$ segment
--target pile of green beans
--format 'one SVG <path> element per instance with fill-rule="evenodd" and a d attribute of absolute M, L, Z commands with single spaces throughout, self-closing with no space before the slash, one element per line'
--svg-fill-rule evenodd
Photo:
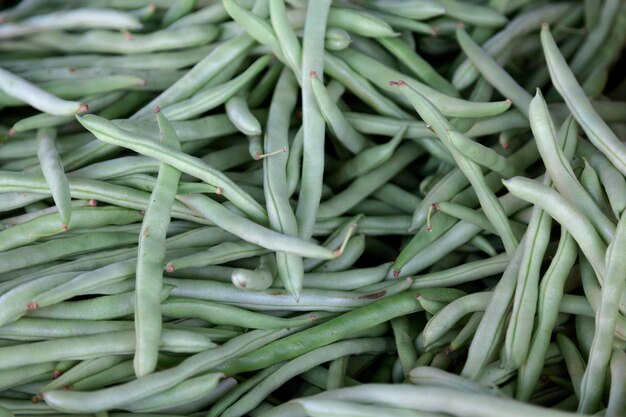
<path fill-rule="evenodd" d="M 626 416 L 626 54 L 626 0 L 84 0 L 11 0 L 0 3 L 0 417 L 47 415 L 113 417 L 507 417 Z"/>

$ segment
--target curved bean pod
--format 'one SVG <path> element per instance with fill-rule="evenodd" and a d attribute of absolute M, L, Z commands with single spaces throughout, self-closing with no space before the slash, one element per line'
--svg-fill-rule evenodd
<path fill-rule="evenodd" d="M 607 272 L 604 262 L 606 247 L 589 220 L 576 208 L 567 201 L 556 191 L 529 179 L 516 177 L 503 182 L 510 192 L 516 196 L 539 206 L 568 230 L 574 238 L 592 264 L 595 271 L 601 281 Z"/>
<path fill-rule="evenodd" d="M 101 140 L 105 142 L 129 148 L 141 154 L 155 158 L 183 172 L 187 173 L 221 189 L 224 196 L 237 204 L 254 219 L 266 223 L 266 214 L 262 207 L 230 179 L 220 172 L 211 168 L 200 159 L 180 152 L 174 151 L 158 143 L 153 142 L 133 133 L 119 128 L 109 121 L 94 115 L 87 115 L 78 119 L 80 123 L 93 133 Z"/>
<path fill-rule="evenodd" d="M 161 324 L 162 320 L 160 307 L 161 301 L 163 266 L 166 252 L 165 241 L 168 226 L 171 219 L 171 213 L 181 173 L 176 169 L 161 162 L 155 185 L 150 198 L 143 220 L 139 237 L 135 284 L 135 326 L 136 342 L 133 366 L 138 378 L 154 371 L 157 365 L 159 340 L 161 335 Z M 156 116 L 161 134 L 161 142 L 165 146 L 176 150 L 180 150 L 180 143 L 176 134 L 168 120 L 157 107 Z"/>
<path fill-rule="evenodd" d="M 31 83 L 0 67 L 0 87 L 5 93 L 22 101 L 41 111 L 55 115 L 70 115 L 74 113 L 83 112 L 87 110 L 87 106 L 81 102 L 63 100 L 43 90 Z"/>
<path fill-rule="evenodd" d="M 560 52 L 552 36 L 548 25 L 543 25 L 541 32 L 541 40 L 552 81 L 557 91 L 561 94 L 574 117 L 583 129 L 591 141 L 613 164 L 622 174 L 626 176 L 626 146 L 616 136 L 606 123 L 600 117 L 591 105 Z"/>

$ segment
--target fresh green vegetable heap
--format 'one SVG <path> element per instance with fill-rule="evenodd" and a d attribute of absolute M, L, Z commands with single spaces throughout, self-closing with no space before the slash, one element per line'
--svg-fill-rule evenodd
<path fill-rule="evenodd" d="M 626 83 L 622 50 L 626 37 L 626 1 L 462 0 L 115 0 L 26 0 L 7 4 L 0 14 L 0 417 L 26 415 L 252 417 L 562 417 L 578 414 L 626 417 L 626 144 Z"/>

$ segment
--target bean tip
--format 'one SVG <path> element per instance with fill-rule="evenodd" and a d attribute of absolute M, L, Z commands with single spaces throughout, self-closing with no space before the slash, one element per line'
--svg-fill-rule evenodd
<path fill-rule="evenodd" d="M 8 137 L 15 136 L 16 132 L 14 128 L 10 128 L 8 132 L 7 131 L 7 135 L 10 136 Z"/>
<path fill-rule="evenodd" d="M 30 311 L 38 309 L 38 307 L 39 307 L 37 303 L 33 301 L 34 302 L 29 302 L 26 307 L 28 311 L 29 310 Z"/>
<path fill-rule="evenodd" d="M 456 24 L 456 28 L 459 29 L 463 29 L 465 28 L 465 24 L 463 22 L 459 21 Z"/>
<path fill-rule="evenodd" d="M 67 231 L 69 227 L 68 225 L 64 223 L 64 224 L 61 225 L 61 230 L 62 232 L 66 232 Z"/>
<path fill-rule="evenodd" d="M 541 26 L 542 28 L 542 30 L 549 30 L 550 28 L 550 24 L 547 22 L 543 22 Z"/>
<path fill-rule="evenodd" d="M 504 101 L 507 103 L 512 104 L 513 102 L 513 100 L 509 98 L 506 98 Z"/>
<path fill-rule="evenodd" d="M 52 373 L 52 377 L 55 379 L 60 377 L 62 374 L 63 373 L 59 370 L 57 370 L 55 369 Z"/>
<path fill-rule="evenodd" d="M 175 271 L 175 269 L 174 265 L 168 263 L 165 268 L 166 272 L 171 273 Z"/>
<path fill-rule="evenodd" d="M 215 191 L 216 195 L 222 195 L 223 193 L 223 189 L 221 187 L 217 187 Z"/>
<path fill-rule="evenodd" d="M 415 296 L 416 299 L 420 299 L 422 297 L 421 293 L 417 293 Z"/>
<path fill-rule="evenodd" d="M 399 269 L 395 269 L 397 270 L 394 270 L 392 274 L 393 274 L 393 276 L 397 278 L 400 274 L 401 270 Z"/>
<path fill-rule="evenodd" d="M 85 103 L 80 103 L 79 105 L 76 113 L 80 114 L 83 113 L 87 112 L 89 109 L 88 105 Z"/>
<path fill-rule="evenodd" d="M 88 206 L 91 207 L 96 207 L 98 203 L 96 199 L 89 199 L 87 203 Z"/>
<path fill-rule="evenodd" d="M 155 106 L 153 110 L 155 114 L 157 114 L 161 112 L 161 108 L 159 106 Z"/>
<path fill-rule="evenodd" d="M 31 402 L 34 404 L 38 403 L 41 398 L 41 393 L 36 394 L 31 397 Z"/>
<path fill-rule="evenodd" d="M 133 39 L 133 35 L 127 30 L 123 30 L 122 33 L 124 37 L 127 41 L 132 41 Z"/>
<path fill-rule="evenodd" d="M 310 70 L 309 75 L 311 78 L 316 78 L 318 75 L 316 71 L 311 71 Z"/>
<path fill-rule="evenodd" d="M 440 32 L 440 28 L 436 26 L 431 28 L 431 32 L 432 36 L 436 37 L 438 36 Z"/>

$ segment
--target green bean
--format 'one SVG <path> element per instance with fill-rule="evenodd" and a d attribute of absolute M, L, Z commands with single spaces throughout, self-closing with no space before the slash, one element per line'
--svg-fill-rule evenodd
<path fill-rule="evenodd" d="M 328 25 L 342 29 L 355 34 L 367 37 L 381 37 L 398 36 L 387 22 L 372 15 L 355 10 L 345 8 L 331 8 L 328 17 Z"/>
<path fill-rule="evenodd" d="M 124 54 L 130 54 L 163 51 L 203 45 L 215 39 L 219 32 L 215 26 L 209 25 L 202 25 L 183 28 L 171 28 L 146 34 L 132 34 L 132 41 L 127 41 L 125 34 L 99 30 L 91 30 L 81 34 L 67 34 L 59 32 L 54 32 L 34 36 L 30 39 L 37 44 L 64 52 L 94 52 Z"/>
<path fill-rule="evenodd" d="M 468 34 L 461 28 L 457 28 L 456 34 L 459 43 L 463 50 L 474 65 L 488 81 L 492 85 L 501 93 L 512 100 L 513 105 L 523 114 L 527 116 L 531 96 L 486 52 L 476 44 Z"/>
<path fill-rule="evenodd" d="M 552 217 L 564 226 L 574 238 L 592 264 L 594 269 L 600 280 L 606 275 L 606 270 L 603 259 L 607 248 L 589 220 L 579 210 L 568 202 L 557 192 L 532 180 L 517 177 L 503 182 L 512 194 L 538 205 Z"/>
<path fill-rule="evenodd" d="M 0 158 L 6 160 L 29 157 L 37 155 L 37 144 L 36 137 L 31 136 L 27 137 L 22 137 L 19 133 L 9 141 L 5 142 L 0 145 Z M 93 138 L 91 134 L 87 133 L 78 133 L 80 134 L 67 135 L 57 138 L 56 145 L 59 152 L 66 152 L 75 147 L 91 141 Z"/>
<path fill-rule="evenodd" d="M 234 96 L 227 101 L 225 107 L 229 120 L 237 127 L 239 131 L 249 136 L 260 135 L 261 133 L 261 127 L 259 122 L 250 110 L 247 103 L 242 97 Z"/>
<path fill-rule="evenodd" d="M 403 127 L 393 137 L 393 138 L 386 143 L 368 148 L 359 152 L 352 158 L 344 162 L 338 169 L 334 171 L 332 175 L 329 179 L 329 183 L 333 186 L 340 186 L 355 178 L 359 177 L 378 167 L 392 157 L 396 149 L 406 134 L 407 128 Z"/>
<path fill-rule="evenodd" d="M 445 116 L 456 117 L 485 117 L 499 114 L 507 110 L 510 106 L 510 102 L 505 101 L 489 103 L 471 102 L 448 96 L 433 89 L 399 72 L 387 67 L 373 59 L 355 51 L 347 50 L 336 53 L 339 57 L 347 61 L 349 65 L 380 87 L 393 93 L 397 93 L 395 87 L 387 85 L 387 81 L 402 79 L 412 88 L 418 91 L 420 94 L 427 95 L 433 103 Z"/>
<path fill-rule="evenodd" d="M 484 214 L 456 203 L 448 202 L 442 202 L 438 203 L 435 203 L 433 207 L 448 215 L 473 224 L 483 229 L 488 232 L 495 234 L 497 233 L 492 225 L 484 215 Z"/>
<path fill-rule="evenodd" d="M 588 33 L 571 61 L 571 69 L 576 74 L 581 74 L 585 69 L 589 62 L 606 41 L 610 30 L 619 15 L 619 10 L 622 5 L 621 1 L 606 1 L 603 6 L 598 17 L 599 24 L 589 28 L 590 29 Z"/>
<path fill-rule="evenodd" d="M 626 358 L 622 350 L 614 348 L 612 352 L 610 363 L 611 380 L 609 397 L 606 415 L 608 417 L 617 417 L 626 410 L 626 406 L 623 395 L 624 393 L 623 372 L 626 368 Z"/>
<path fill-rule="evenodd" d="M 253 257 L 267 253 L 267 251 L 254 243 L 238 242 L 224 242 L 212 247 L 205 251 L 201 251 L 182 257 L 169 260 L 165 266 L 165 270 L 169 273 L 180 269 L 197 267 L 201 267 L 209 265 L 217 265 L 231 261 Z"/>
<path fill-rule="evenodd" d="M 596 170 L 605 189 L 607 197 L 613 213 L 617 217 L 626 207 L 626 198 L 615 190 L 622 189 L 622 185 L 626 185 L 626 181 L 619 171 L 596 149 L 583 140 L 578 140 L 578 145 L 577 149 L 580 153 L 592 166 Z"/>
<path fill-rule="evenodd" d="M 138 380 L 92 392 L 51 391 L 43 394 L 46 402 L 54 404 L 55 408 L 63 410 L 75 410 L 72 412 L 83 412 L 89 410 L 104 410 L 144 398 L 172 387 L 188 378 L 213 368 L 227 359 L 244 354 L 292 332 L 288 330 L 258 330 L 249 332 L 227 342 L 223 345 L 190 357 L 174 368 L 148 375 Z"/>
<path fill-rule="evenodd" d="M 392 14 L 410 18 L 416 20 L 426 20 L 446 13 L 446 9 L 442 6 L 432 1 L 421 1 L 407 4 L 407 3 L 401 1 L 385 0 L 377 0 L 371 5 L 376 8 Z"/>
<path fill-rule="evenodd" d="M 407 378 L 417 359 L 417 352 L 411 336 L 410 322 L 406 316 L 402 316 L 391 320 L 391 324 L 394 334 L 396 348 L 405 378 Z"/>
<path fill-rule="evenodd" d="M 260 256 L 259 264 L 257 268 L 253 270 L 238 268 L 233 270 L 231 276 L 232 283 L 239 289 L 250 290 L 263 290 L 271 287 L 273 281 L 276 276 L 277 272 L 276 257 L 271 253 Z"/>
<path fill-rule="evenodd" d="M 61 241 L 56 240 L 50 241 L 35 245 L 25 246 L 11 250 L 6 251 L 0 254 L 0 272 L 3 273 L 20 269 L 29 266 L 42 264 L 54 260 L 109 248 L 114 248 L 134 243 L 137 241 L 137 236 L 129 233 L 119 233 L 97 232 L 93 233 L 82 234 L 74 237 L 65 238 Z"/>
<path fill-rule="evenodd" d="M 296 212 L 299 236 L 305 239 L 311 238 L 321 198 L 323 172 L 324 168 L 324 120 L 316 104 L 309 75 L 314 72 L 323 81 L 324 59 L 324 35 L 330 8 L 330 0 L 322 0 L 316 7 L 307 9 L 302 51 L 302 102 L 303 124 L 303 157 L 301 179 L 301 187 Z"/>
<path fill-rule="evenodd" d="M 623 144 L 594 110 L 559 51 L 547 25 L 544 25 L 541 32 L 541 40 L 552 81 L 556 89 L 563 97 L 568 107 L 593 144 L 605 155 L 622 174 L 626 174 L 626 149 Z"/>
<path fill-rule="evenodd" d="M 396 185 L 389 183 L 378 189 L 372 196 L 379 201 L 387 203 L 390 205 L 407 214 L 412 213 L 417 205 L 421 202 L 421 199 L 412 193 Z"/>
<path fill-rule="evenodd" d="M 327 30 L 325 37 L 325 49 L 332 51 L 338 51 L 343 50 L 349 47 L 352 42 L 352 38 L 350 37 L 349 33 L 342 29 L 329 27 Z"/>
<path fill-rule="evenodd" d="M 553 23 L 557 21 L 566 13 L 572 10 L 571 5 L 556 3 L 548 3 L 522 12 L 513 19 L 501 30 L 483 44 L 482 47 L 487 53 L 496 58 L 500 57 L 513 42 L 530 32 L 537 30 L 543 22 Z M 466 58 L 457 68 L 454 72 L 452 79 L 453 85 L 460 90 L 464 89 L 471 85 L 479 75 L 478 71 L 470 60 Z"/>
<path fill-rule="evenodd" d="M 275 34 L 270 24 L 264 19 L 266 15 L 262 17 L 258 16 L 254 13 L 247 10 L 232 0 L 227 0 L 223 2 L 224 8 L 234 21 L 252 37 L 261 44 L 269 47 L 273 54 L 275 54 L 284 63 L 285 59 Z"/>
<path fill-rule="evenodd" d="M 327 378 L 326 389 L 332 389 L 341 388 L 343 385 L 343 381 L 345 377 L 346 370 L 350 356 L 345 356 L 332 360 L 330 364 Z"/>
<path fill-rule="evenodd" d="M 465 282 L 469 282 L 498 274 L 504 271 L 509 262 L 509 256 L 505 254 L 500 254 L 487 259 L 471 262 L 455 267 L 441 271 L 415 276 L 411 288 L 416 289 L 438 287 L 446 287 L 460 284 Z"/>
<path fill-rule="evenodd" d="M 84 336 L 133 329 L 133 323 L 129 321 L 98 321 L 70 320 L 60 320 L 40 318 L 23 318 L 13 323 L 0 327 L 0 336 L 10 339 L 25 341 L 35 341 L 67 337 Z"/>
<path fill-rule="evenodd" d="M 185 1 L 176 2 L 171 5 L 167 10 L 161 21 L 161 26 L 169 26 L 192 11 L 197 0 L 183 0 Z"/>
<path fill-rule="evenodd" d="M 64 302 L 30 311 L 26 314 L 29 317 L 41 318 L 62 319 L 103 320 L 118 318 L 130 315 L 134 313 L 135 295 L 134 291 L 115 295 L 97 297 L 87 300 Z M 164 286 L 160 296 L 160 302 L 164 301 L 169 296 L 172 286 Z"/>
<path fill-rule="evenodd" d="M 469 319 L 465 325 L 457 334 L 453 340 L 451 341 L 446 349 L 451 352 L 455 352 L 464 347 L 470 342 L 479 326 L 482 319 L 484 315 L 484 312 L 476 312 L 471 315 Z"/>
<path fill-rule="evenodd" d="M 8 95 L 26 103 L 39 110 L 54 115 L 66 115 L 86 111 L 88 106 L 83 103 L 63 100 L 41 89 L 35 85 L 21 78 L 0 67 L 0 88 Z"/>
<path fill-rule="evenodd" d="M 263 222 L 266 216 L 261 206 L 222 173 L 211 168 L 198 158 L 172 150 L 159 143 L 155 143 L 128 131 L 119 128 L 112 123 L 95 115 L 88 115 L 78 119 L 82 124 L 96 135 L 100 140 L 129 148 L 142 154 L 153 157 L 181 171 L 197 177 L 221 189 L 224 196 L 234 200 L 249 214 L 254 218 Z"/>
<path fill-rule="evenodd" d="M 532 405 L 519 403 L 507 398 L 502 398 L 460 391 L 456 389 L 436 387 L 416 387 L 404 384 L 364 384 L 364 385 L 325 392 L 316 396 L 305 399 L 297 400 L 296 403 L 312 404 L 317 403 L 321 405 L 328 400 L 334 400 L 381 404 L 428 412 L 442 412 L 458 416 L 465 415 L 469 417 L 486 416 L 520 417 L 535 414 L 547 417 L 566 417 L 572 413 L 536 407 Z M 338 401 L 332 401 L 326 409 L 331 411 L 335 405 L 339 406 Z M 383 415 L 390 413 L 388 406 L 384 410 L 379 409 L 375 410 Z M 449 401 L 452 397 L 456 401 Z"/>
<path fill-rule="evenodd" d="M 141 54 L 137 54 L 126 56 L 80 55 L 61 56 L 42 58 L 38 58 L 38 62 L 44 67 L 54 73 L 55 69 L 63 67 L 82 68 L 92 67 L 101 68 L 142 69 L 148 69 L 152 70 L 156 68 L 165 69 L 172 69 L 183 68 L 196 63 L 206 56 L 209 51 L 215 47 L 215 45 L 210 45 L 185 49 L 173 52 L 161 52 Z M 2 63 L 12 69 L 21 72 L 33 69 L 33 59 L 26 59 L 24 60 L 6 61 Z"/>
<path fill-rule="evenodd" d="M 53 127 L 74 121 L 74 115 L 59 115 L 44 113 L 27 117 L 16 122 L 11 128 L 11 132 L 23 132 L 36 129 L 48 127 Z M 97 111 L 111 104 L 120 98 L 124 94 L 120 90 L 102 95 L 98 95 L 86 97 L 82 100 L 87 104 L 84 105 L 92 111 Z M 69 164 L 64 161 L 62 161 L 67 170 Z"/>
<path fill-rule="evenodd" d="M 253 43 L 253 39 L 246 35 L 241 35 L 220 44 L 201 60 L 179 80 L 134 114 L 133 118 L 138 118 L 147 117 L 154 107 L 157 105 L 163 108 L 190 97 L 198 90 L 222 71 L 224 66 L 237 57 L 246 53 Z M 177 30 L 189 30 L 185 27 Z"/>
<path fill-rule="evenodd" d="M 415 385 L 432 386 L 436 386 L 446 388 L 453 388 L 460 391 L 478 393 L 491 396 L 502 396 L 496 388 L 483 386 L 473 381 L 462 378 L 457 375 L 446 372 L 432 367 L 423 366 L 419 366 L 412 369 L 409 374 L 410 382 Z"/>
<path fill-rule="evenodd" d="M 138 29 L 142 26 L 133 16 L 128 13 L 114 10 L 81 8 L 77 10 L 64 11 L 35 16 L 22 20 L 18 23 L 12 24 L 5 24 L 0 31 L 0 38 L 5 39 L 40 32 L 52 30 L 67 29 L 103 28 L 116 29 Z"/>
<path fill-rule="evenodd" d="M 285 363 L 278 363 L 260 371 L 255 375 L 243 382 L 220 398 L 218 402 L 213 406 L 211 408 L 207 414 L 207 417 L 216 417 L 220 415 L 230 406 L 234 403 L 239 400 L 239 398 L 259 383 L 275 372 L 278 368 Z"/>
<path fill-rule="evenodd" d="M 579 183 L 569 163 L 566 155 L 561 150 L 546 104 L 539 90 L 538 91 L 529 108 L 531 127 L 536 140 L 539 151 L 546 166 L 547 171 L 554 180 L 556 186 L 559 191 L 571 204 L 575 203 L 593 224 L 605 242 L 610 242 L 613 238 L 615 227 L 613 223 L 599 208 L 590 196 Z M 565 135 L 572 135 L 576 137 L 577 130 L 574 122 L 570 119 L 565 121 L 559 136 L 561 141 L 565 140 Z"/>
<path fill-rule="evenodd" d="M 89 78 L 65 80 L 55 80 L 39 84 L 39 87 L 51 94 L 64 99 L 79 99 L 88 96 L 99 94 L 108 93 L 117 90 L 146 85 L 146 81 L 133 75 L 119 74 L 105 75 L 95 78 Z M 5 106 L 19 106 L 25 103 L 21 100 L 8 95 L 3 95 L 0 91 L 0 103 Z"/>
<path fill-rule="evenodd" d="M 144 210 L 147 206 L 149 198 L 149 194 L 142 191 L 101 181 L 87 180 L 69 177 L 70 190 L 72 197 L 105 202 L 138 210 Z M 39 199 L 43 199 L 50 192 L 43 177 L 37 175 L 0 172 L 0 187 L 6 190 L 23 190 L 27 189 L 40 195 Z M 178 218 L 184 218 L 201 223 L 207 222 L 196 215 L 181 203 L 175 201 L 173 209 L 173 215 Z"/>
<path fill-rule="evenodd" d="M 181 383 L 170 389 L 153 396 L 148 397 L 130 404 L 122 406 L 122 408 L 132 412 L 141 412 L 145 413 L 156 412 L 178 405 L 181 405 L 207 395 L 209 393 L 215 389 L 219 381 L 224 375 L 220 373 L 211 373 L 193 378 Z"/>
<path fill-rule="evenodd" d="M 201 90 L 197 93 L 189 98 L 167 106 L 163 108 L 163 112 L 170 120 L 183 120 L 191 118 L 212 109 L 225 102 L 236 94 L 253 80 L 260 71 L 268 65 L 271 58 L 268 55 L 260 58 L 241 74 L 235 78 L 223 84 L 210 88 Z"/>
<path fill-rule="evenodd" d="M 380 38 L 378 41 L 413 73 L 417 77 L 423 81 L 429 86 L 453 97 L 458 97 L 459 93 L 455 87 L 435 70 L 431 65 L 414 51 L 414 49 L 398 38 L 386 37 L 388 38 Z"/>
<path fill-rule="evenodd" d="M 143 220 L 138 245 L 138 255 L 136 268 L 135 293 L 135 321 L 136 343 L 134 360 L 133 364 L 136 376 L 140 377 L 155 371 L 158 355 L 158 343 L 161 333 L 161 319 L 160 300 L 162 289 L 162 283 L 163 265 L 165 261 L 165 239 L 167 230 L 171 217 L 171 210 L 174 202 L 180 176 L 180 171 L 168 165 L 161 163 L 155 186 L 150 198 Z M 160 131 L 162 145 L 178 150 L 180 146 L 177 136 L 168 120 L 157 107 L 156 116 Z"/>
<path fill-rule="evenodd" d="M 302 354 L 337 341 L 344 337 L 402 315 L 406 312 L 413 312 L 422 309 L 414 293 L 404 292 L 344 314 L 312 328 L 272 343 L 256 351 L 225 363 L 220 369 L 228 375 L 262 368 L 281 361 L 294 358 Z"/>
<path fill-rule="evenodd" d="M 106 208 L 82 208 L 74 210 L 74 214 L 68 227 L 63 227 L 59 224 L 58 217 L 55 213 L 42 216 L 23 224 L 17 225 L 0 232 L 0 240 L 2 241 L 1 250 L 7 250 L 20 247 L 36 241 L 41 237 L 50 236 L 60 233 L 72 228 L 91 227 L 97 227 L 109 224 L 127 224 L 141 219 L 141 214 L 133 210 L 121 209 L 113 207 Z"/>
<path fill-rule="evenodd" d="M 269 70 L 265 73 L 251 90 L 249 94 L 247 102 L 251 108 L 255 108 L 262 104 L 272 91 L 279 76 L 284 66 L 279 61 L 273 61 L 269 66 Z"/>
<path fill-rule="evenodd" d="M 43 379 L 52 375 L 55 370 L 56 364 L 55 362 L 25 366 L 18 369 L 12 369 L 0 371 L 0 388 L 4 391 L 12 387 L 26 383 Z"/>
<path fill-rule="evenodd" d="M 622 274 L 624 268 L 618 255 L 622 249 L 626 235 L 626 222 L 621 219 L 616 230 L 615 238 L 608 247 L 606 255 L 606 274 L 603 282 L 601 303 L 597 312 L 596 321 L 596 330 L 590 352 L 587 366 L 581 384 L 581 391 L 579 407 L 579 412 L 593 412 L 598 407 L 604 388 L 604 382 L 610 359 L 610 353 L 617 317 L 619 313 L 619 302 L 624 286 Z"/>
<path fill-rule="evenodd" d="M 259 404 L 262 399 L 288 380 L 311 368 L 325 362 L 347 355 L 371 352 L 385 352 L 393 349 L 393 345 L 388 339 L 378 338 L 370 339 L 358 339 L 339 342 L 313 350 L 291 361 L 284 365 L 242 397 L 238 402 L 232 405 L 224 411 L 223 416 L 234 417 L 238 417 L 243 415 Z"/>
<path fill-rule="evenodd" d="M 568 373 L 570 377 L 575 394 L 580 400 L 581 388 L 581 383 L 585 367 L 585 362 L 575 344 L 566 336 L 562 333 L 557 333 L 556 338 L 559 348 L 562 352 Z"/>
<path fill-rule="evenodd" d="M 457 152 L 452 146 L 447 146 L 460 169 L 468 178 L 475 190 L 482 207 L 486 215 L 498 232 L 509 254 L 514 250 L 519 241 L 512 231 L 502 205 L 489 188 L 480 168 L 474 163 L 468 160 Z M 411 102 L 420 115 L 424 118 L 426 122 L 430 123 L 439 137 L 446 145 L 450 144 L 450 136 L 461 135 L 461 134 L 451 129 L 451 125 L 436 108 L 431 102 L 411 87 L 403 82 L 399 82 L 398 85 L 403 93 Z"/>
<path fill-rule="evenodd" d="M 552 218 L 538 206 L 534 206 L 532 212 L 529 224 L 525 234 L 525 243 L 513 303 L 510 322 L 507 329 L 503 354 L 504 360 L 509 368 L 518 368 L 526 359 L 530 345 L 533 326 L 531 318 L 535 316 L 537 306 L 540 270 L 548 246 L 552 224 Z M 544 184 L 547 188 L 551 183 L 551 178 L 546 175 Z"/>
<path fill-rule="evenodd" d="M 131 377 L 134 373 L 132 360 L 127 360 L 111 367 L 103 371 L 80 380 L 74 383 L 71 388 L 79 390 L 92 390 L 123 381 Z"/>
<path fill-rule="evenodd" d="M 370 106 L 379 113 L 394 118 L 400 117 L 410 119 L 409 115 L 391 100 L 380 93 L 373 87 L 367 79 L 351 68 L 342 60 L 330 54 L 325 54 L 324 59 L 324 69 L 331 77 L 340 82 L 357 97 Z"/>
<path fill-rule="evenodd" d="M 0 400 L 0 406 L 4 410 L 11 410 L 9 416 L 14 416 L 13 412 L 17 414 L 22 413 L 35 413 L 37 416 L 43 413 L 50 414 L 54 412 L 54 410 L 45 404 L 33 404 L 32 399 L 23 399 L 24 397 L 22 395 L 21 399 L 4 399 Z"/>
<path fill-rule="evenodd" d="M 218 203 L 200 195 L 179 195 L 178 199 L 185 203 L 186 205 L 224 229 L 247 241 L 258 245 L 269 250 L 274 250 L 292 253 L 307 257 L 325 259 L 331 259 L 340 255 L 340 254 L 307 241 L 290 236 L 281 234 L 254 223 L 229 211 Z"/>
<path fill-rule="evenodd" d="M 412 144 L 407 144 L 397 148 L 393 156 L 381 164 L 376 168 L 354 180 L 346 189 L 322 203 L 317 214 L 319 218 L 326 218 L 338 216 L 345 212 L 364 199 L 394 176 L 422 154 L 423 150 Z"/>
<path fill-rule="evenodd" d="M 270 227 L 277 232 L 293 237 L 298 236 L 298 228 L 297 219 L 289 203 L 289 194 L 286 175 L 287 155 L 278 154 L 263 160 L 264 172 L 264 188 Z M 264 146 L 265 153 L 270 153 L 276 149 L 287 149 L 288 143 L 289 116 L 295 107 L 297 99 L 296 79 L 285 69 L 280 76 L 272 100 L 268 120 Z M 277 252 L 276 257 L 276 266 L 278 275 L 285 288 L 297 299 L 301 290 L 304 271 L 303 267 L 302 258 L 286 252 Z"/>
<path fill-rule="evenodd" d="M 290 319 L 288 318 L 280 318 L 249 311 L 237 307 L 201 300 L 172 297 L 165 301 L 161 306 L 163 315 L 168 317 L 177 318 L 199 318 L 214 324 L 221 325 L 232 325 L 246 328 L 261 329 L 276 329 L 303 326 L 320 318 L 324 318 L 324 314 L 312 314 L 307 317 Z"/>
<path fill-rule="evenodd" d="M 272 0 L 269 3 L 269 7 L 271 23 L 275 34 L 278 48 L 282 51 L 285 61 L 292 71 L 300 83 L 302 79 L 302 68 L 301 70 L 302 54 L 301 47 L 297 37 L 289 22 L 286 9 L 284 2 Z"/>
<path fill-rule="evenodd" d="M 128 354 L 134 351 L 134 331 L 121 331 L 106 334 L 71 337 L 0 348 L 4 358 L 11 359 L 0 366 L 3 370 L 30 364 L 43 363 L 56 360 L 75 359 L 87 359 L 109 354 Z M 186 331 L 165 329 L 163 333 L 160 342 L 161 349 L 174 352 L 199 352 L 215 346 L 208 338 Z"/>
<path fill-rule="evenodd" d="M 357 154 L 363 150 L 368 144 L 368 140 L 356 131 L 347 121 L 343 116 L 341 111 L 329 95 L 322 81 L 317 77 L 317 73 L 311 71 L 310 76 L 310 81 L 313 93 L 319 110 L 328 124 L 329 128 L 337 140 L 351 152 Z"/>
<path fill-rule="evenodd" d="M 364 235 L 356 235 L 348 240 L 342 250 L 342 255 L 335 259 L 327 261 L 323 263 L 314 269 L 315 272 L 333 272 L 346 270 L 352 266 L 360 257 L 364 253 L 366 244 Z"/>
<path fill-rule="evenodd" d="M 498 330 L 502 325 L 510 307 L 516 285 L 517 277 L 521 265 L 525 238 L 524 237 L 513 255 L 502 276 L 495 288 L 490 302 L 486 309 L 482 320 L 471 343 L 468 354 L 468 358 L 460 375 L 470 379 L 477 379 L 482 369 L 486 364 L 491 351 L 495 349 L 499 342 L 497 336 Z"/>
<path fill-rule="evenodd" d="M 603 213 L 612 213 L 607 200 L 599 177 L 597 173 L 590 163 L 586 160 L 584 160 L 584 167 L 580 177 L 580 182 L 583 187 Z"/>
<path fill-rule="evenodd" d="M 271 288 L 261 291 L 242 291 L 235 288 L 230 284 L 226 283 L 198 280 L 183 280 L 166 278 L 165 282 L 176 287 L 172 291 L 173 296 L 188 297 L 211 301 L 216 301 L 253 310 L 275 310 L 280 306 L 282 310 L 293 311 L 307 311 L 314 309 L 328 311 L 347 311 L 370 303 L 379 298 L 389 296 L 405 289 L 410 285 L 410 281 L 401 281 L 389 289 L 367 293 L 358 293 L 343 291 L 335 291 L 311 289 L 302 289 L 299 302 L 283 289 Z"/>
<path fill-rule="evenodd" d="M 62 226 L 67 228 L 71 217 L 71 198 L 69 184 L 60 162 L 58 153 L 55 147 L 56 131 L 49 129 L 42 129 L 37 132 L 38 152 L 38 156 L 43 174 L 49 186 L 59 214 L 61 218 Z"/>
<path fill-rule="evenodd" d="M 537 327 L 532 337 L 527 357 L 520 367 L 516 392 L 516 398 L 527 401 L 530 397 L 538 381 L 544 363 L 543 359 L 546 354 L 549 344 L 552 330 L 556 322 L 558 311 L 555 307 L 561 302 L 563 295 L 563 287 L 570 271 L 576 259 L 576 250 L 573 239 L 569 233 L 562 231 L 558 249 L 551 263 L 540 284 L 537 310 L 538 320 Z"/>
<path fill-rule="evenodd" d="M 376 267 L 368 268 L 360 268 L 343 271 L 333 272 L 310 272 L 305 274 L 303 284 L 304 288 L 314 288 L 332 290 L 353 290 L 382 281 L 385 277 L 389 268 L 390 264 L 388 263 Z"/>

